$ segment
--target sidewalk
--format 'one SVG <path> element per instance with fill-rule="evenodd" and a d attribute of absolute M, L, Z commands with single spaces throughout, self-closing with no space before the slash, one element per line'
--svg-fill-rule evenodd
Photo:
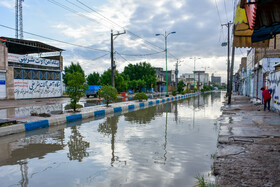
<path fill-rule="evenodd" d="M 250 102 L 248 97 L 234 95 L 232 99 L 232 105 L 226 105 L 222 108 L 223 113 L 219 120 L 220 122 L 220 130 L 218 140 L 218 150 L 214 164 L 214 174 L 218 176 L 218 186 L 230 186 L 234 187 L 239 186 L 280 186 L 280 115 L 269 111 L 263 111 L 263 105 L 254 105 Z"/>

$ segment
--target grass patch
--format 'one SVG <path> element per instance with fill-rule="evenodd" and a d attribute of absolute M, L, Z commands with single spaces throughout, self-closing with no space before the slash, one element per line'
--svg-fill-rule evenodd
<path fill-rule="evenodd" d="M 10 122 L 6 122 L 8 123 L 1 124 L 0 127 L 2 127 L 14 125 L 14 123 Z"/>
<path fill-rule="evenodd" d="M 219 186 L 208 181 L 204 178 L 205 177 L 198 174 L 195 178 L 196 180 L 196 185 L 195 183 L 194 187 L 217 187 Z"/>

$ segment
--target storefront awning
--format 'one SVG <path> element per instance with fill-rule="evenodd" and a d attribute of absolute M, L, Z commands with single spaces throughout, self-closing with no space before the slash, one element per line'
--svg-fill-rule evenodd
<path fill-rule="evenodd" d="M 254 27 L 254 31 L 252 37 L 252 42 L 257 42 L 270 39 L 274 37 L 275 37 L 275 35 L 280 33 L 280 0 L 259 0 L 257 4 L 258 7 L 256 11 L 256 14 L 254 22 L 255 22 Z"/>
<path fill-rule="evenodd" d="M 255 43 L 252 43 L 252 35 L 254 31 L 255 30 L 251 29 L 250 28 L 245 10 L 245 9 L 240 8 L 240 1 L 238 5 L 237 5 L 234 22 L 233 33 L 234 33 L 233 44 L 234 47 L 248 47 L 261 48 L 265 48 L 269 46 L 269 41 L 263 41 Z"/>

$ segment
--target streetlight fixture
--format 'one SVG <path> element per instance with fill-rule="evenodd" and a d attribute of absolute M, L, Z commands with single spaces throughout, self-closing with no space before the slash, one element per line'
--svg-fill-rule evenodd
<path fill-rule="evenodd" d="M 175 31 L 168 33 L 167 34 L 166 30 L 164 34 L 155 34 L 155 36 L 159 36 L 162 35 L 165 39 L 165 52 L 166 66 L 166 97 L 169 97 L 168 92 L 168 82 L 167 67 L 167 38 L 170 34 L 174 34 L 176 33 Z"/>

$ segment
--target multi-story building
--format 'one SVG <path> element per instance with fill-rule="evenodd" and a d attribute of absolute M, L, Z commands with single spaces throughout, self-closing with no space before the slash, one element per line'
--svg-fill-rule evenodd
<path fill-rule="evenodd" d="M 211 83 L 215 85 L 221 86 L 221 77 L 219 76 L 214 76 L 214 73 L 212 73 L 211 78 Z"/>
<path fill-rule="evenodd" d="M 200 87 L 200 88 L 204 85 L 210 84 L 209 83 L 209 74 L 204 71 L 194 71 L 194 73 L 185 73 L 180 76 L 180 79 L 184 81 L 188 88 L 190 87 L 188 86 L 191 86 L 193 87 L 194 83 L 196 88 L 198 84 Z M 194 78 L 195 76 L 195 80 Z"/>

